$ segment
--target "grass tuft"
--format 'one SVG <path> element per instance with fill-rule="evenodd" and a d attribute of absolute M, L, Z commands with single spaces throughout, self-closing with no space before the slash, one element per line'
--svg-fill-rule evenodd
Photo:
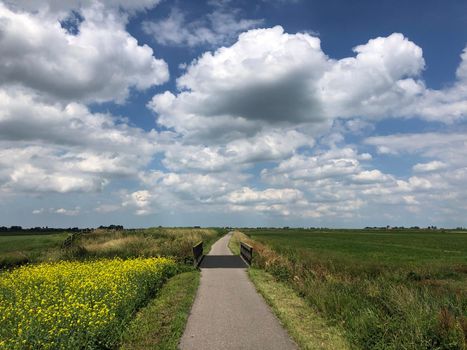
<path fill-rule="evenodd" d="M 162 288 L 159 294 L 144 308 L 140 310 L 128 328 L 123 337 L 123 341 L 121 347 L 122 350 L 137 350 L 154 349 L 175 350 L 184 331 L 185 326 L 199 283 L 199 271 L 192 271 L 180 274 L 170 279 Z"/>

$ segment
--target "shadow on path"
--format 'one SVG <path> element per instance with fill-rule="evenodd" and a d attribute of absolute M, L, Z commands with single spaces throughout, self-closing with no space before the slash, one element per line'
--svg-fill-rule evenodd
<path fill-rule="evenodd" d="M 203 259 L 200 265 L 200 268 L 246 268 L 247 266 L 240 256 L 230 255 L 206 255 Z"/>

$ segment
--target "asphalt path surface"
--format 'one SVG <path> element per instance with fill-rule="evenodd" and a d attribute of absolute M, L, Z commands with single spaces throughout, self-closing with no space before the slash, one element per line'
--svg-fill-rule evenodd
<path fill-rule="evenodd" d="M 213 245 L 209 254 L 205 256 L 201 264 L 201 276 L 200 285 L 180 345 L 181 350 L 196 349 L 276 349 L 280 350 L 297 349 L 295 345 L 248 278 L 245 264 L 239 256 L 233 256 L 227 245 L 232 234 L 228 234 L 219 240 Z"/>

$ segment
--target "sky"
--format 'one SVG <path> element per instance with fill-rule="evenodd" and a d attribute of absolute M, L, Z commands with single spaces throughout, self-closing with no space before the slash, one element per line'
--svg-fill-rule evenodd
<path fill-rule="evenodd" d="M 0 226 L 92 227 L 119 223 L 125 227 L 170 226 L 290 226 L 313 227 L 419 226 L 467 227 L 467 16 L 467 1 L 333 0 L 195 0 L 0 0 Z"/>

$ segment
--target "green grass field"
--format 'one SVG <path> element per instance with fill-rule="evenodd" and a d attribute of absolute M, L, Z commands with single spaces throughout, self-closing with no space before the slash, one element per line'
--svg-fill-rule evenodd
<path fill-rule="evenodd" d="M 467 316 L 467 233 L 455 231 L 405 230 L 327 230 L 279 229 L 248 229 L 242 231 L 257 243 L 255 265 L 270 272 L 278 279 L 289 283 L 332 325 L 343 329 L 350 343 L 361 349 L 466 349 Z"/>
<path fill-rule="evenodd" d="M 430 269 L 441 268 L 452 271 L 467 264 L 467 233 L 463 232 L 450 231 L 442 233 L 434 231 L 406 230 L 394 231 L 348 230 L 312 231 L 299 229 L 277 230 L 249 230 L 243 231 L 256 240 L 267 243 L 279 251 L 295 250 L 305 252 L 320 261 L 327 261 L 340 265 L 346 265 L 350 262 L 354 264 L 370 266 L 385 266 L 395 268 L 401 267 L 405 269 L 412 267 L 417 269 L 424 268 Z"/>
<path fill-rule="evenodd" d="M 67 233 L 58 233 L 60 234 L 37 235 L 18 235 L 0 236 L 0 254 L 13 251 L 22 251 L 26 252 L 35 251 L 46 249 L 53 247 L 60 246 L 67 236 Z"/>
<path fill-rule="evenodd" d="M 60 249 L 61 245 L 68 235 L 67 233 L 51 233 L 53 234 L 14 235 L 0 235 L 0 267 L 4 266 L 8 267 L 29 262 L 37 261 L 46 256 L 50 251 Z"/>

